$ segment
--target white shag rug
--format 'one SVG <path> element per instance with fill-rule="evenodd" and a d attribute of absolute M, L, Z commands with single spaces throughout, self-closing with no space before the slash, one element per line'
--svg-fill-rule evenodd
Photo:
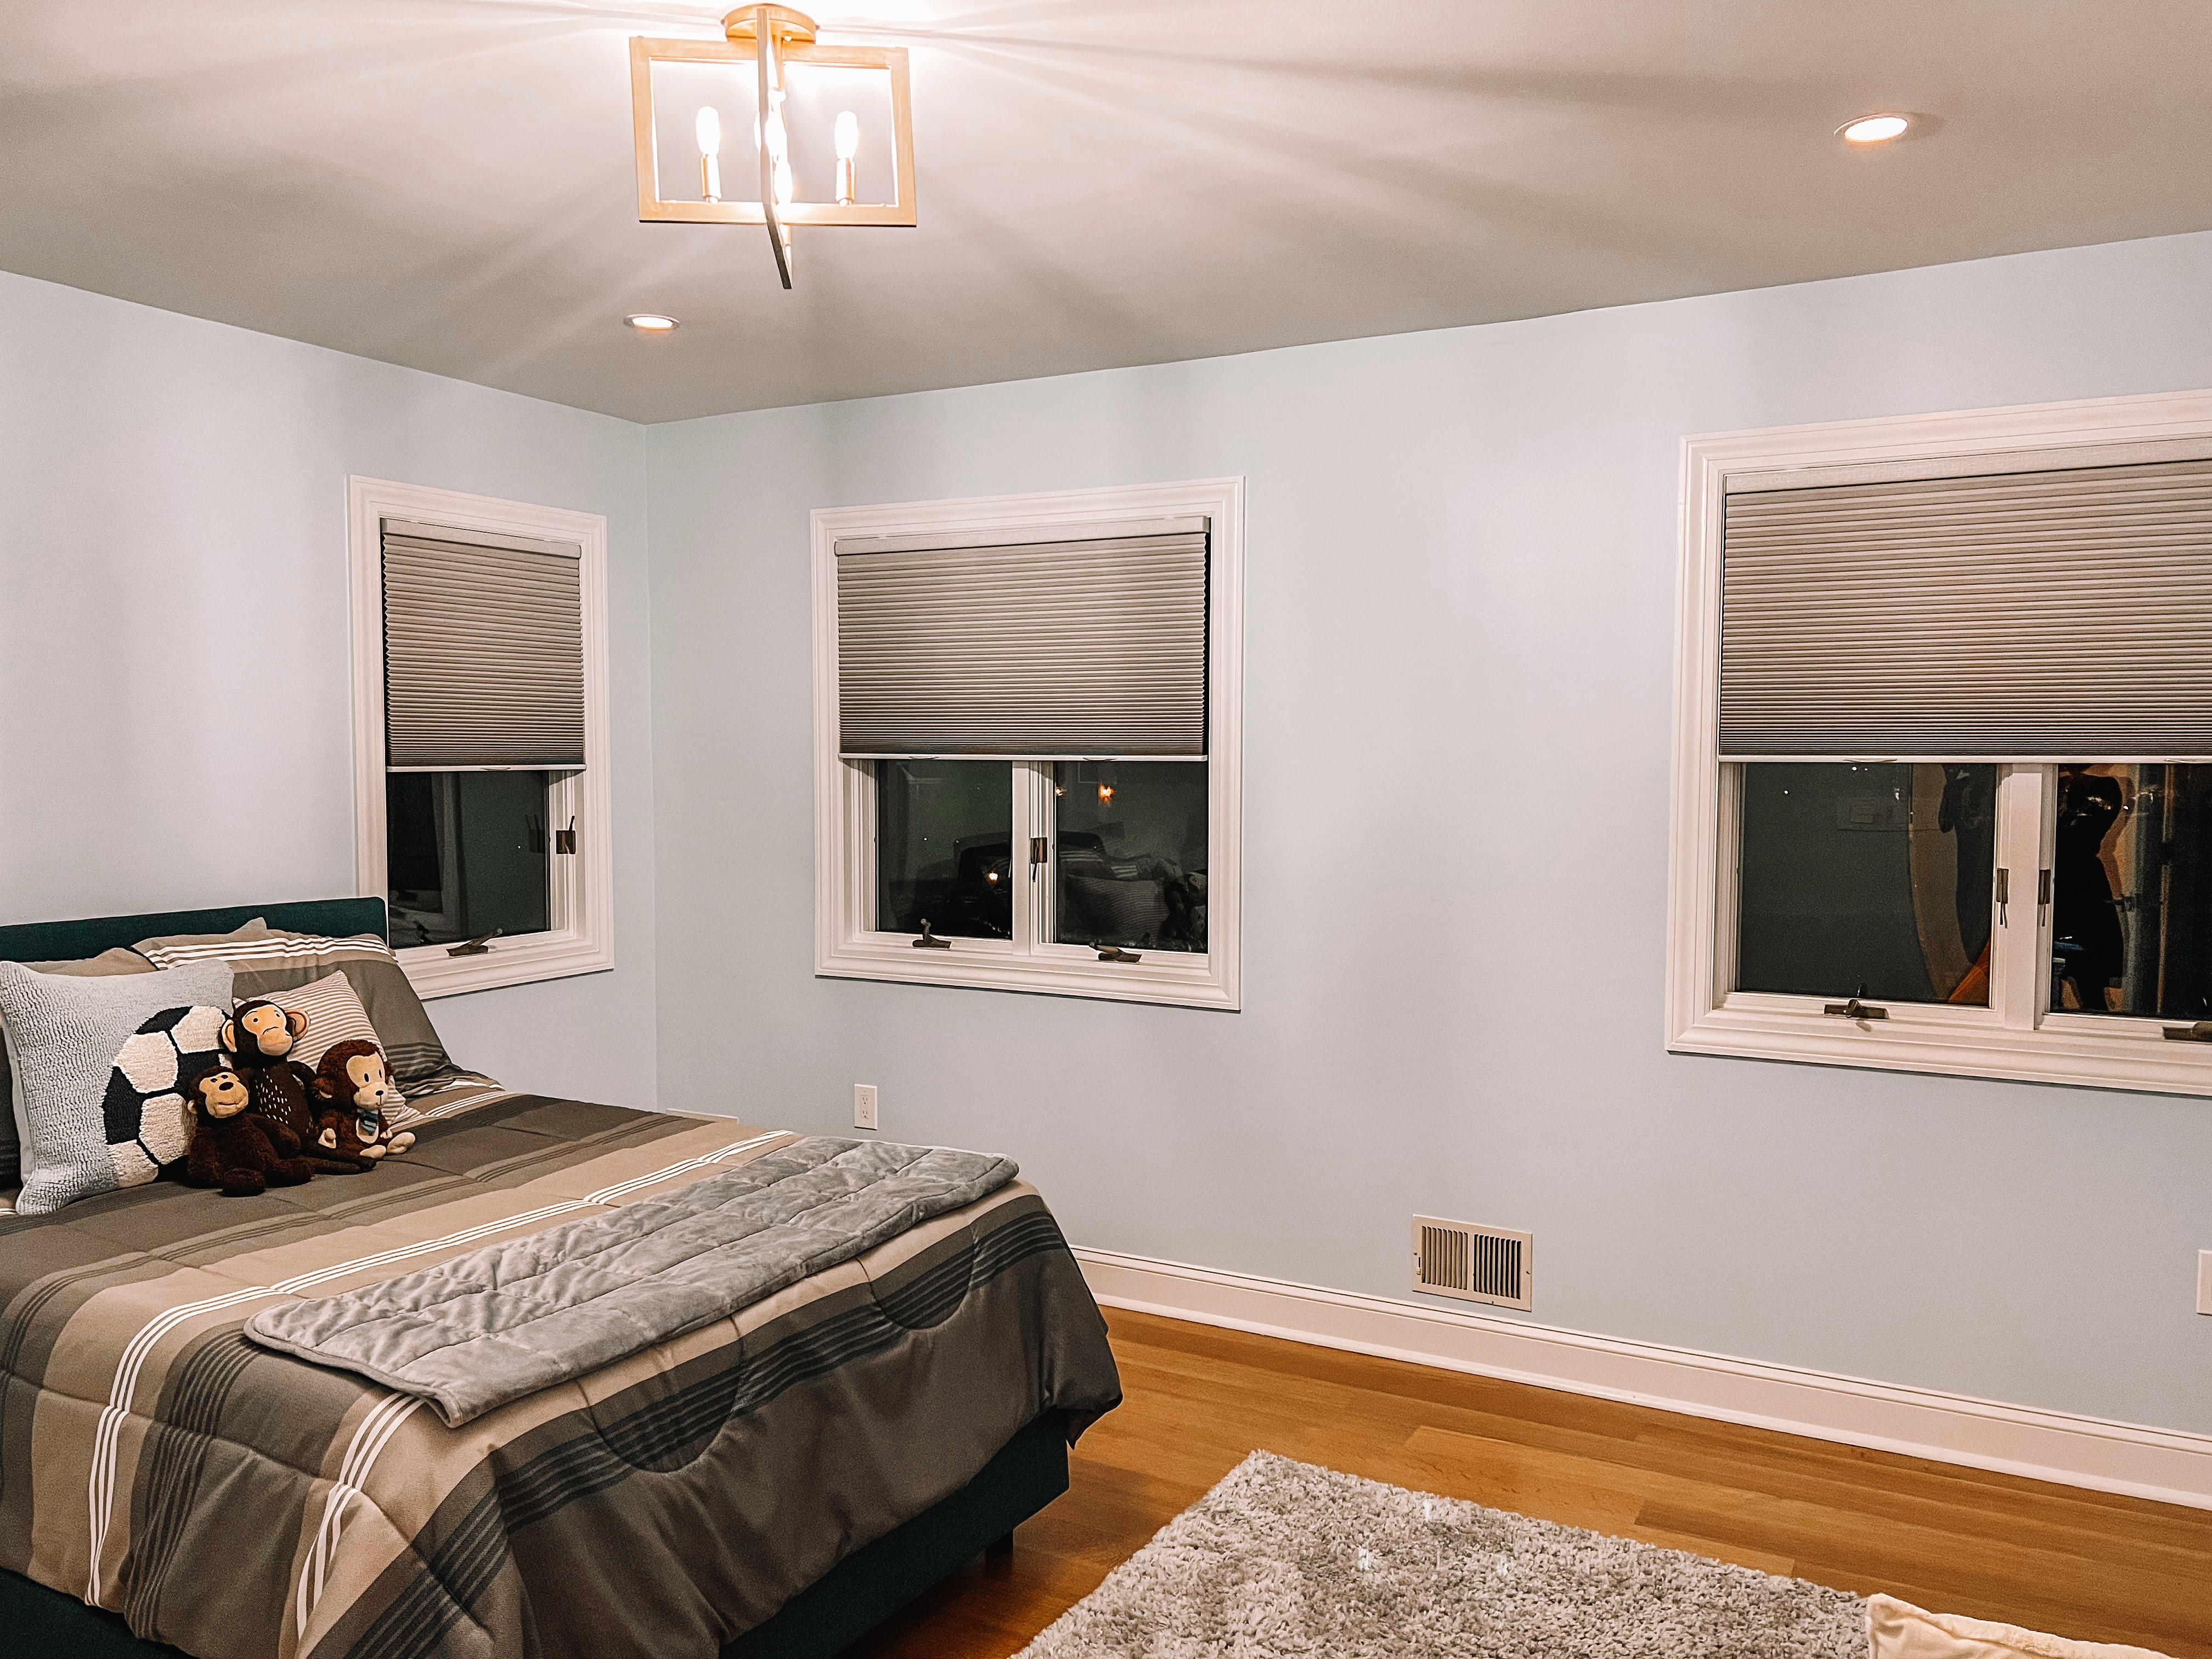
<path fill-rule="evenodd" d="M 1866 1602 L 1852 1595 L 1696 1556 L 1420 1493 L 1256 1451 L 1024 1650 L 1021 1659 L 1869 1659 Z"/>
<path fill-rule="evenodd" d="M 2076 1641 L 2000 1624 L 1928 1612 L 1882 1595 L 1869 1599 L 1697 1556 L 1403 1489 L 1256 1451 L 1032 1643 L 1017 1659 L 2164 1659 L 2148 1650 Z"/>

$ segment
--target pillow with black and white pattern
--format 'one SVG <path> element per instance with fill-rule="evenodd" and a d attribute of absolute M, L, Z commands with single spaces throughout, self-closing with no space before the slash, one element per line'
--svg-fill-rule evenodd
<path fill-rule="evenodd" d="M 150 1181 L 184 1156 L 189 1132 L 179 1082 L 193 1062 L 213 1054 L 230 1006 L 231 972 L 222 963 L 206 963 L 161 972 L 90 979 L 35 973 L 18 963 L 0 961 L 0 1012 L 22 1102 L 22 1189 L 15 1206 L 19 1215 L 47 1214 L 83 1197 Z"/>

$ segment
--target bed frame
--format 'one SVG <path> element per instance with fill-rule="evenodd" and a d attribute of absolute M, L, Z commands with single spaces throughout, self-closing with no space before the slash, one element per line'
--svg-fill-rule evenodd
<path fill-rule="evenodd" d="M 1017 1432 L 969 1483 L 930 1509 L 845 1558 L 770 1619 L 725 1646 L 720 1659 L 827 1659 L 978 1555 L 1011 1551 L 1013 1530 L 1068 1489 L 1065 1419 L 1048 1412 Z M 47 961 L 77 959 L 160 934 L 228 932 L 256 916 L 288 930 L 342 936 L 368 933 L 388 938 L 385 903 L 379 898 L 349 898 L 0 927 L 0 960 Z M 180 1649 L 136 1638 L 120 1616 L 0 1568 L 0 1648 L 51 1659 L 186 1659 Z"/>

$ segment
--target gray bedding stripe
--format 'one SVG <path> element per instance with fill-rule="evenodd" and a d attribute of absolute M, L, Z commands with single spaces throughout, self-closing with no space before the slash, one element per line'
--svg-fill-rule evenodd
<path fill-rule="evenodd" d="M 1011 1159 L 966 1152 L 808 1137 L 727 1173 L 344 1295 L 269 1308 L 248 1321 L 246 1334 L 258 1344 L 357 1374 L 433 1404 L 450 1427 L 732 1314 L 802 1279 L 860 1255 L 928 1218 L 975 1201 L 1016 1176 Z"/>

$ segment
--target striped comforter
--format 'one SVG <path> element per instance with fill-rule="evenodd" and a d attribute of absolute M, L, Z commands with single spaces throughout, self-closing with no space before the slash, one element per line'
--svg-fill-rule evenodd
<path fill-rule="evenodd" d="M 280 1299 L 349 1291 L 722 1171 L 797 1139 L 720 1119 L 651 1113 L 474 1088 L 422 1101 L 416 1147 L 376 1170 L 238 1200 L 163 1182 L 87 1200 L 48 1217 L 0 1217 L 0 1565 L 124 1614 L 134 1630 L 206 1659 L 708 1658 L 850 1552 L 958 1489 L 1025 1422 L 1058 1408 L 1079 1428 L 1120 1399 L 1103 1322 L 1043 1201 L 1019 1180 L 714 1323 L 449 1430 L 418 1400 L 248 1343 L 243 1322 Z"/>

